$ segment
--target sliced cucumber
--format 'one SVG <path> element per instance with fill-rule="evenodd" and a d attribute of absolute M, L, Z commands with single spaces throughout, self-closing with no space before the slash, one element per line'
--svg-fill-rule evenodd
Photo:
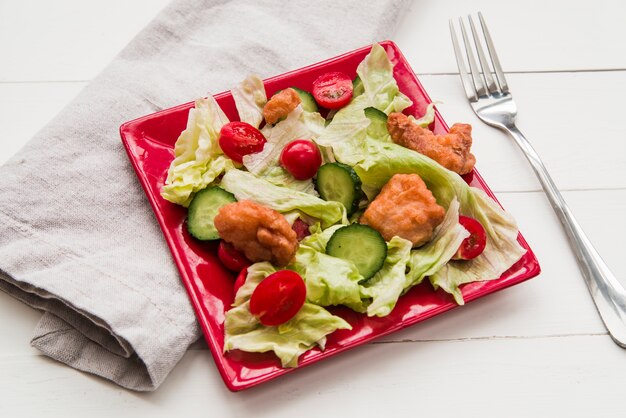
<path fill-rule="evenodd" d="M 296 87 L 290 87 L 296 91 L 300 98 L 302 106 L 305 111 L 312 112 L 318 112 L 318 106 L 312 94 L 311 93 Z"/>
<path fill-rule="evenodd" d="M 316 188 L 322 198 L 328 201 L 336 201 L 342 203 L 346 208 L 348 217 L 358 208 L 359 202 L 362 198 L 361 181 L 357 174 L 350 166 L 336 162 L 334 163 L 327 163 L 321 166 L 318 170 L 316 180 Z"/>
<path fill-rule="evenodd" d="M 387 246 L 385 241 L 379 232 L 369 226 L 358 224 L 352 224 L 341 228 L 334 232 L 327 244 L 326 249 L 326 254 L 353 262 L 364 279 L 370 279 L 377 271 L 381 269 L 387 256 Z"/>
<path fill-rule="evenodd" d="M 353 97 L 356 97 L 364 93 L 364 87 L 362 82 L 358 74 L 352 82 L 353 88 Z"/>
<path fill-rule="evenodd" d="M 373 138 L 377 138 L 381 139 L 388 135 L 387 122 L 387 115 L 383 112 L 373 107 L 369 107 L 364 109 L 365 116 L 370 120 L 370 124 L 367 129 L 368 135 Z"/>
<path fill-rule="evenodd" d="M 202 190 L 197 193 L 192 200 L 188 209 L 187 228 L 190 234 L 197 239 L 202 240 L 214 240 L 220 238 L 217 230 L 214 224 L 214 219 L 221 207 L 236 201 L 234 195 L 217 186 L 213 186 Z"/>

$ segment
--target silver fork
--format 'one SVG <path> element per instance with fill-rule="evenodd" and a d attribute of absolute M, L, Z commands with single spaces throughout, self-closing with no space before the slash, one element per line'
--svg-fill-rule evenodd
<path fill-rule="evenodd" d="M 614 342 L 626 349 L 626 292 L 597 252 L 575 219 L 537 153 L 515 124 L 517 109 L 494 48 L 492 40 L 481 13 L 478 12 L 480 23 L 489 55 L 485 55 L 477 30 L 470 15 L 468 19 L 479 64 L 477 64 L 463 20 L 459 17 L 459 23 L 470 68 L 468 72 L 452 20 L 450 20 L 450 28 L 454 50 L 463 86 L 472 108 L 477 116 L 484 122 L 507 132 L 522 150 L 536 174 L 544 190 L 566 233 L 577 260 L 578 264 L 597 309 Z M 492 63 L 490 68 L 488 60 Z"/>

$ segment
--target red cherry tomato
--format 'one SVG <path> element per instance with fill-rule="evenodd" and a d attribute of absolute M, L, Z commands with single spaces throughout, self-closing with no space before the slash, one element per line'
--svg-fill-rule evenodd
<path fill-rule="evenodd" d="M 247 267 L 242 270 L 241 270 L 236 279 L 233 286 L 234 294 L 236 295 L 239 289 L 245 284 L 247 277 L 248 272 L 248 268 Z"/>
<path fill-rule="evenodd" d="M 352 98 L 353 90 L 352 80 L 346 74 L 339 72 L 329 72 L 317 78 L 313 83 L 312 93 L 316 101 L 319 105 L 328 109 L 338 109 L 348 104 Z"/>
<path fill-rule="evenodd" d="M 294 222 L 292 226 L 292 229 L 296 232 L 297 236 L 297 240 L 300 241 L 306 237 L 310 235 L 309 226 L 309 224 L 308 224 L 299 218 L 297 218 Z"/>
<path fill-rule="evenodd" d="M 236 272 L 240 272 L 244 268 L 252 264 L 246 257 L 245 255 L 238 250 L 231 244 L 227 242 L 222 240 L 218 246 L 218 257 L 224 266 L 230 270 Z"/>
<path fill-rule="evenodd" d="M 476 220 L 472 218 L 460 215 L 459 218 L 459 223 L 471 234 L 461 244 L 453 259 L 460 260 L 469 260 L 475 258 L 482 253 L 486 245 L 486 233 L 482 225 Z"/>
<path fill-rule="evenodd" d="M 248 123 L 242 122 L 229 122 L 222 127 L 220 131 L 219 141 L 219 145 L 223 152 L 230 158 L 238 163 L 242 163 L 243 156 L 246 155 L 259 152 L 263 149 L 266 139 L 260 131 Z"/>
<path fill-rule="evenodd" d="M 298 139 L 287 144 L 283 149 L 280 156 L 280 162 L 291 175 L 298 180 L 306 180 L 312 178 L 317 172 L 322 162 L 321 154 L 316 144 L 310 140 Z"/>
<path fill-rule="evenodd" d="M 273 326 L 282 324 L 294 317 L 303 305 L 306 297 L 306 287 L 304 281 L 298 273 L 290 270 L 281 270 L 267 276 L 255 289 L 250 299 L 250 311 L 253 315 L 257 316 L 262 324 L 268 326 Z"/>

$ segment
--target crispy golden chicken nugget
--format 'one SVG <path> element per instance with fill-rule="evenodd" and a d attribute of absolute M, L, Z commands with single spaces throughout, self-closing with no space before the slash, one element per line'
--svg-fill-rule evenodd
<path fill-rule="evenodd" d="M 393 141 L 401 146 L 411 149 L 429 157 L 448 169 L 459 174 L 467 174 L 472 170 L 476 161 L 475 156 L 469 152 L 472 144 L 471 125 L 457 123 L 452 126 L 448 134 L 436 135 L 431 131 L 414 123 L 405 115 L 401 113 L 391 113 L 388 118 L 387 127 Z"/>
<path fill-rule="evenodd" d="M 265 105 L 263 109 L 263 113 L 266 123 L 274 124 L 285 117 L 301 103 L 301 100 L 297 92 L 293 88 L 288 88 L 273 95 L 269 101 Z"/>
<path fill-rule="evenodd" d="M 375 199 L 370 204 L 360 219 L 360 223 L 370 226 L 380 232 L 386 241 L 391 240 L 395 235 L 404 238 L 412 242 L 414 247 L 421 246 L 430 240 L 436 227 L 443 221 L 445 214 L 444 208 L 437 204 L 432 192 L 427 188 L 423 180 L 416 174 L 395 174 L 387 183 Z"/>
<path fill-rule="evenodd" d="M 221 208 L 214 220 L 214 224 L 221 238 L 230 243 L 236 248 L 244 253 L 248 259 L 254 262 L 263 261 L 269 261 L 278 266 L 286 266 L 294 256 L 298 246 L 297 236 L 283 215 L 272 209 L 254 202 L 246 200 L 225 205 Z"/>

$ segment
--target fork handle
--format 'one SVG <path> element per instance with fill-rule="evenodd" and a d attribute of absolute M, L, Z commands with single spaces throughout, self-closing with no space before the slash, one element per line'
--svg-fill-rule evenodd
<path fill-rule="evenodd" d="M 525 154 L 540 182 L 555 212 L 564 228 L 592 298 L 601 317 L 613 340 L 621 347 L 626 348 L 626 291 L 610 270 L 583 231 L 571 212 L 544 165 L 539 156 L 530 143 L 514 124 L 504 127 Z"/>

